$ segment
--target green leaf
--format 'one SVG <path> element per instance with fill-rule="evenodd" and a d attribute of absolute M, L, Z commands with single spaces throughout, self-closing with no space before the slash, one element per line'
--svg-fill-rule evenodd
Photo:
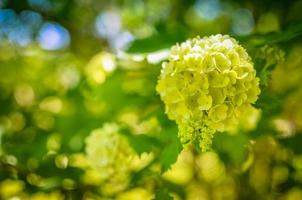
<path fill-rule="evenodd" d="M 289 149 L 293 150 L 294 153 L 301 154 L 302 152 L 301 143 L 302 139 L 302 135 L 301 133 L 297 133 L 294 137 L 285 138 L 279 139 L 279 142 L 284 146 Z"/>
<path fill-rule="evenodd" d="M 178 155 L 180 152 L 180 146 L 179 142 L 175 141 L 165 147 L 161 154 L 160 159 L 160 160 L 162 167 L 162 172 L 164 172 L 170 168 L 172 164 L 176 162 Z"/>
<path fill-rule="evenodd" d="M 140 135 L 124 134 L 127 136 L 130 146 L 134 149 L 136 153 L 140 155 L 145 152 L 150 152 L 156 148 L 160 146 L 160 141 L 155 138 L 145 135 Z"/>
<path fill-rule="evenodd" d="M 302 22 L 293 22 L 293 23 L 287 26 L 284 30 L 276 32 L 277 33 L 271 33 L 263 35 L 264 34 L 256 34 L 248 36 L 239 37 L 237 36 L 233 36 L 237 39 L 242 42 L 247 42 L 247 45 L 250 46 L 259 47 L 264 45 L 268 45 L 283 43 L 287 42 L 301 35 L 302 35 Z"/>
<path fill-rule="evenodd" d="M 159 158 L 162 168 L 162 173 L 163 173 L 168 170 L 171 166 L 173 164 L 176 162 L 178 155 L 181 151 L 182 150 L 182 146 L 178 137 L 177 136 L 177 128 L 175 127 L 173 127 L 169 129 L 165 132 L 161 134 L 164 135 L 162 139 L 164 140 L 164 146 Z"/>
<path fill-rule="evenodd" d="M 233 164 L 238 165 L 243 162 L 245 158 L 247 153 L 248 135 L 244 133 L 240 133 L 233 135 L 232 135 L 225 133 L 220 133 L 215 135 L 213 142 L 214 149 L 223 156 L 221 157 L 227 161 L 231 161 Z"/>
<path fill-rule="evenodd" d="M 162 49 L 166 48 L 170 48 L 170 47 L 178 42 L 183 42 L 186 38 L 186 34 L 184 33 L 186 30 L 185 28 L 179 25 L 174 25 L 170 27 L 161 26 L 157 27 L 158 32 L 149 37 L 142 39 L 135 40 L 132 44 L 128 49 L 127 52 L 130 53 L 148 53 L 156 51 Z"/>
<path fill-rule="evenodd" d="M 160 181 L 159 188 L 156 192 L 156 194 L 155 199 L 158 200 L 175 199 L 169 194 L 176 194 L 179 198 L 180 199 L 185 199 L 186 195 L 184 187 L 180 185 L 178 185 L 174 183 L 161 179 Z"/>
<path fill-rule="evenodd" d="M 266 88 L 262 90 L 258 100 L 255 105 L 256 108 L 259 108 L 264 110 L 264 112 L 267 112 L 272 113 L 272 111 L 276 111 L 280 109 L 280 106 L 282 102 L 278 96 L 270 91 Z"/>
<path fill-rule="evenodd" d="M 156 51 L 160 49 L 168 48 L 175 44 L 175 43 L 179 41 L 175 39 L 167 39 L 167 36 L 157 35 L 144 39 L 134 41 L 131 46 L 127 51 L 127 52 L 132 53 L 148 53 Z"/>
<path fill-rule="evenodd" d="M 285 91 L 281 94 L 276 94 L 271 91 L 267 88 L 263 88 L 259 97 L 255 105 L 256 108 L 262 109 L 262 118 L 265 117 L 265 118 L 279 114 L 282 110 L 283 104 L 285 99 L 294 92 L 296 91 L 296 88 L 292 88 Z"/>
<path fill-rule="evenodd" d="M 173 200 L 173 199 L 169 194 L 169 192 L 167 188 L 161 187 L 156 193 L 155 200 Z"/>

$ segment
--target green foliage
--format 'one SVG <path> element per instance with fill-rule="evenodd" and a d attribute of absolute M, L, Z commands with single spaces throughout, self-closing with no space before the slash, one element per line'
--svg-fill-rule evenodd
<path fill-rule="evenodd" d="M 302 153 L 301 146 L 301 138 L 302 138 L 301 134 L 297 134 L 296 136 L 288 138 L 280 138 L 279 140 L 281 144 L 288 148 L 292 149 L 294 153 L 299 154 L 301 154 Z"/>
<path fill-rule="evenodd" d="M 224 133 L 219 133 L 214 139 L 213 143 L 213 148 L 222 155 L 222 159 L 226 159 L 225 162 L 230 162 L 234 164 L 236 166 L 238 166 L 243 163 L 243 162 L 246 158 L 248 150 L 249 138 L 249 136 L 245 133 L 240 133 L 235 135 L 231 135 Z"/>
<path fill-rule="evenodd" d="M 157 33 L 146 38 L 142 39 L 135 40 L 127 50 L 127 52 L 132 53 L 150 53 L 158 50 L 161 49 L 169 48 L 176 43 L 184 41 L 186 39 L 187 31 L 181 24 L 172 24 L 174 25 L 167 26 L 161 25 L 157 27 L 156 26 L 157 32 Z M 177 32 L 174 31 L 177 30 Z"/>
<path fill-rule="evenodd" d="M 163 144 L 160 155 L 159 156 L 159 160 L 161 164 L 162 168 L 162 173 L 168 170 L 171 166 L 173 164 L 176 162 L 178 155 L 181 151 L 182 150 L 182 146 L 177 135 L 177 131 L 176 127 L 172 127 L 174 128 L 167 129 L 163 134 L 162 139 Z"/>
<path fill-rule="evenodd" d="M 158 140 L 158 139 L 144 135 L 134 135 L 128 134 L 126 135 L 132 148 L 135 150 L 138 155 L 140 155 L 145 152 L 149 153 L 153 151 L 156 148 L 160 147 L 160 143 Z"/>
<path fill-rule="evenodd" d="M 169 191 L 165 188 L 161 188 L 160 190 L 156 192 L 155 200 L 173 200 L 173 196 L 172 198 L 169 194 Z"/>

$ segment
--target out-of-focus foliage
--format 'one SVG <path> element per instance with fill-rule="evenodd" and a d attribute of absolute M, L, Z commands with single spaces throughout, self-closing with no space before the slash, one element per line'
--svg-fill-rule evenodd
<path fill-rule="evenodd" d="M 302 110 L 301 106 L 302 96 L 302 58 L 302 0 L 279 1 L 186 0 L 119 0 L 115 1 L 95 0 L 0 0 L 0 199 L 60 200 L 65 199 L 103 200 L 116 199 L 120 200 L 175 199 L 253 200 L 257 199 L 302 200 Z M 235 132 L 216 133 L 210 150 L 202 153 L 191 144 L 183 148 L 179 139 L 177 124 L 168 119 L 156 88 L 162 64 L 168 57 L 170 47 L 189 38 L 209 36 L 213 34 L 227 34 L 233 37 L 248 51 L 260 81 L 261 93 L 254 106 L 259 110 L 257 124 L 250 126 L 246 123 Z M 255 120 L 254 116 L 246 114 L 249 122 Z"/>

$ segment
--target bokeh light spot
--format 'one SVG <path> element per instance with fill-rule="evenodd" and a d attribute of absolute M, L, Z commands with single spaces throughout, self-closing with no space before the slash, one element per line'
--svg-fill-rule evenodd
<path fill-rule="evenodd" d="M 253 30 L 255 25 L 253 15 L 250 10 L 246 9 L 239 9 L 233 14 L 232 19 L 233 20 L 232 27 L 232 31 L 237 35 L 246 35 L 250 34 Z"/>
<path fill-rule="evenodd" d="M 38 13 L 33 11 L 27 10 L 20 12 L 20 20 L 30 26 L 31 28 L 36 29 L 41 25 L 42 21 L 42 16 Z"/>
<path fill-rule="evenodd" d="M 196 2 L 195 9 L 197 13 L 201 18 L 206 20 L 209 21 L 213 20 L 218 17 L 221 11 L 221 6 L 219 0 L 199 0 Z"/>
<path fill-rule="evenodd" d="M 15 26 L 11 31 L 8 36 L 9 37 L 9 41 L 20 46 L 25 46 L 29 44 L 32 40 L 33 33 L 31 28 L 27 25 L 20 24 L 19 26 Z"/>
<path fill-rule="evenodd" d="M 65 28 L 60 25 L 56 23 L 47 22 L 41 27 L 38 38 L 40 45 L 43 49 L 50 50 L 56 50 L 64 48 L 68 46 L 70 42 L 70 37 L 69 33 Z"/>
<path fill-rule="evenodd" d="M 35 96 L 34 90 L 33 89 L 30 85 L 24 84 L 17 86 L 14 92 L 14 96 L 17 103 L 21 106 L 31 106 L 33 103 Z"/>
<path fill-rule="evenodd" d="M 134 37 L 131 33 L 127 32 L 123 32 L 119 34 L 112 40 L 111 45 L 114 48 L 112 49 L 119 50 L 123 50 L 128 48 L 131 43 L 134 39 Z"/>
<path fill-rule="evenodd" d="M 108 39 L 115 37 L 120 31 L 121 29 L 121 21 L 120 17 L 118 13 L 114 11 L 107 11 L 102 13 L 96 17 L 95 26 L 97 33 L 100 37 Z"/>
<path fill-rule="evenodd" d="M 58 113 L 62 110 L 63 104 L 63 103 L 61 99 L 55 96 L 50 96 L 52 97 L 47 97 L 41 101 L 41 103 L 39 105 L 40 109 L 43 110 L 53 113 Z"/>
<path fill-rule="evenodd" d="M 15 25 L 17 20 L 17 17 L 14 11 L 9 9 L 1 9 L 0 12 L 0 38 L 7 37 L 7 35 L 12 29 Z"/>
<path fill-rule="evenodd" d="M 64 88 L 65 89 L 71 89 L 76 88 L 80 80 L 80 74 L 76 67 L 72 66 L 67 66 L 59 68 L 58 73 L 58 80 Z"/>

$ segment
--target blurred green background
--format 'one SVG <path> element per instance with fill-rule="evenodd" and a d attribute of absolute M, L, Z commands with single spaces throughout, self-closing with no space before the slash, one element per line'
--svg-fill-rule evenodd
<path fill-rule="evenodd" d="M 0 0 L 0 199 L 22 200 L 27 199 L 42 200 L 81 199 L 86 200 L 101 199 L 139 200 L 144 199 L 232 200 L 302 200 L 302 85 L 302 0 L 250 0 L 242 1 L 228 0 L 31 0 Z M 161 66 L 171 45 L 198 35 L 203 36 L 219 33 L 232 35 L 245 47 L 251 56 L 261 82 L 262 92 L 256 106 L 261 109 L 261 114 L 248 130 L 242 130 L 235 134 L 223 133 L 216 134 L 212 152 L 200 153 L 192 147 L 182 149 L 177 137 L 177 126 L 168 120 L 164 112 L 164 107 L 155 91 L 155 87 Z M 118 182 L 107 188 L 107 181 L 98 181 L 98 171 L 93 171 L 87 160 L 85 150 L 85 140 L 93 130 L 100 128 L 106 122 L 113 122 L 122 127 L 121 134 L 127 138 L 130 145 L 138 155 L 124 187 L 116 189 Z"/>

